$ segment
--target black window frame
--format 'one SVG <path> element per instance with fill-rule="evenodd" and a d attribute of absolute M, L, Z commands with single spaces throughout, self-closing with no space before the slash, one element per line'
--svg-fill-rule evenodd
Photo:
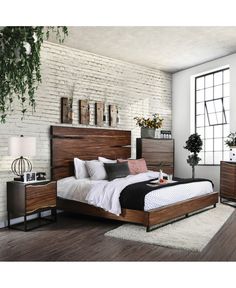
<path fill-rule="evenodd" d="M 195 104 L 194 113 L 195 113 L 194 118 L 195 119 L 194 128 L 195 133 L 197 132 L 197 128 L 201 128 L 197 126 L 197 116 L 199 116 L 199 114 L 197 114 L 197 103 L 201 103 L 202 102 L 197 102 L 197 91 L 202 90 L 204 90 L 204 100 L 202 101 L 204 104 L 204 114 L 200 114 L 200 115 L 204 115 L 204 126 L 201 127 L 204 128 L 204 131 L 206 127 L 213 127 L 213 149 L 212 151 L 203 151 L 204 153 L 204 164 L 199 163 L 198 165 L 201 166 L 220 166 L 220 164 L 214 164 L 214 153 L 220 151 L 215 151 L 214 148 L 214 140 L 216 139 L 214 136 L 214 126 L 218 126 L 221 125 L 223 126 L 230 123 L 229 118 L 228 121 L 226 115 L 224 105 L 223 103 L 223 110 L 222 112 L 224 115 L 226 123 L 210 125 L 210 123 L 209 119 L 208 119 L 209 125 L 209 126 L 206 125 L 205 120 L 205 108 L 207 112 L 206 102 L 209 101 L 220 99 L 222 99 L 222 103 L 225 97 L 224 95 L 224 91 L 222 90 L 223 94 L 222 92 L 222 97 L 214 98 L 214 87 L 222 85 L 223 90 L 223 85 L 229 83 L 230 85 L 230 79 L 229 82 L 224 82 L 224 78 L 222 80 L 222 84 L 220 84 L 214 85 L 214 74 L 219 73 L 217 72 L 222 72 L 222 78 L 224 74 L 223 72 L 227 70 L 230 72 L 230 67 L 225 67 L 227 68 L 223 68 L 215 70 L 214 71 L 199 75 L 195 77 L 194 95 L 195 99 L 194 100 L 194 106 Z M 213 89 L 213 99 L 209 100 L 205 100 L 205 89 L 212 87 Z M 205 164 L 205 154 L 208 152 L 212 152 L 213 154 L 213 163 L 211 164 Z M 209 75 L 213 75 L 213 86 L 211 86 L 206 88 L 205 84 L 205 77 Z M 204 88 L 200 89 L 197 89 L 197 79 L 201 78 L 204 77 Z M 225 137 L 224 134 L 224 129 L 222 126 L 222 140 L 223 142 Z M 226 151 L 222 145 L 222 151 L 221 149 L 222 155 Z M 204 140 L 206 139 L 205 136 L 205 131 L 204 134 Z M 209 116 L 208 113 L 206 113 L 208 118 Z M 230 98 L 230 93 L 229 96 L 225 96 Z"/>
<path fill-rule="evenodd" d="M 224 97 L 219 97 L 221 98 L 217 98 L 210 100 L 204 100 L 205 107 L 208 120 L 209 124 L 209 126 L 213 126 L 222 125 L 228 124 L 227 121 L 224 105 L 223 101 Z M 222 112 L 221 110 L 224 120 L 225 121 L 221 123 L 211 124 L 211 123 L 210 119 L 209 114 L 213 114 L 213 113 L 209 113 L 207 105 L 207 102 L 212 102 L 217 100 L 221 100 L 222 102 Z M 217 112 L 213 112 L 215 113 Z"/>

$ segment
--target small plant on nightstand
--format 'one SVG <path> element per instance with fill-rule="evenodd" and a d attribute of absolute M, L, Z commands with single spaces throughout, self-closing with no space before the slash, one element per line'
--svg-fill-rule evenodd
<path fill-rule="evenodd" d="M 197 156 L 199 155 L 198 154 L 202 149 L 202 145 L 203 145 L 202 141 L 200 137 L 201 136 L 196 133 L 192 134 L 191 134 L 186 142 L 186 146 L 183 147 L 189 151 L 190 151 L 190 155 L 188 157 L 187 162 L 192 168 L 192 177 L 194 180 L 195 176 L 195 166 L 200 162 L 201 158 Z"/>

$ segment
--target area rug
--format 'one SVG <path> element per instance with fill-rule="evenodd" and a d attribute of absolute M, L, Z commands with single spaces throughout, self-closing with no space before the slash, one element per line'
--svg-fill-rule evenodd
<path fill-rule="evenodd" d="M 166 247 L 189 250 L 192 251 L 202 251 L 227 220 L 234 211 L 234 208 L 219 203 L 216 208 L 205 211 L 171 224 L 161 227 L 156 230 L 147 233 L 145 227 L 139 225 L 129 224 L 125 224 L 117 228 L 106 233 L 105 236 L 113 237 L 122 239 L 135 241 L 157 245 Z"/>

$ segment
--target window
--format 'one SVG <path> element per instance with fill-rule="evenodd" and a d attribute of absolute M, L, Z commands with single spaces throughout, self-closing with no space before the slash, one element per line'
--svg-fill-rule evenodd
<path fill-rule="evenodd" d="M 219 165 L 221 160 L 228 159 L 228 154 L 229 148 L 225 144 L 225 139 L 230 132 L 229 120 L 230 100 L 229 87 L 230 83 L 230 72 L 229 68 L 223 69 L 195 77 L 195 131 L 200 135 L 203 142 L 203 150 L 198 154 L 201 159 L 200 165 Z"/>

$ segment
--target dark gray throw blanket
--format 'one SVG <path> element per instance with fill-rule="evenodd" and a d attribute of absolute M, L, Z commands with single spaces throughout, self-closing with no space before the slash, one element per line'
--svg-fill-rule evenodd
<path fill-rule="evenodd" d="M 152 184 L 149 182 L 159 179 L 153 179 L 146 181 L 131 184 L 124 188 L 120 195 L 120 203 L 122 208 L 137 210 L 144 210 L 144 203 L 145 195 L 154 190 L 160 189 L 164 188 L 188 183 L 197 182 L 207 181 L 211 182 L 213 187 L 215 187 L 214 186 L 211 180 L 202 178 L 191 179 L 173 178 L 173 180 L 178 182 L 169 183 L 153 187 L 146 185 L 148 184 Z"/>

